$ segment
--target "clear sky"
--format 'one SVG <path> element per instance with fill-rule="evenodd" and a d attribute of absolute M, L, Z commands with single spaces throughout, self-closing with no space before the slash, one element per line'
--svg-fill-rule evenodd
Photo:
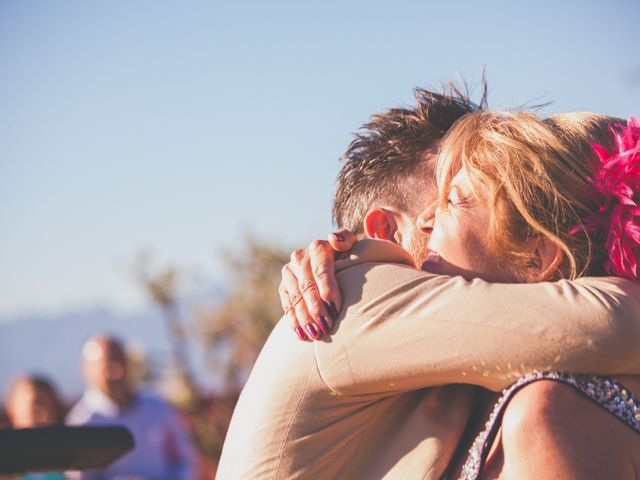
<path fill-rule="evenodd" d="M 399 104 L 410 104 L 413 86 L 435 86 L 459 74 L 476 85 L 486 65 L 492 106 L 503 108 L 553 100 L 546 113 L 585 109 L 621 116 L 640 113 L 640 57 L 637 46 L 640 4 L 637 0 L 594 1 L 328 1 L 316 2 L 77 1 L 33 2 L 2 0 L 0 4 L 0 317 L 99 304 L 132 310 L 144 300 L 129 272 L 138 252 L 147 248 L 160 260 L 196 268 L 214 277 L 221 275 L 220 248 L 232 248 L 246 229 L 291 246 L 302 245 L 330 230 L 330 203 L 339 156 L 352 134 L 371 114 Z"/>

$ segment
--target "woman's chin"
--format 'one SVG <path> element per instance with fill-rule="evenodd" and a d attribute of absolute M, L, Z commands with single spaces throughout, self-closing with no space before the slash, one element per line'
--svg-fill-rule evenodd
<path fill-rule="evenodd" d="M 462 276 L 468 279 L 476 278 L 482 276 L 476 273 L 468 271 L 449 262 L 444 259 L 436 252 L 430 251 L 427 257 L 421 266 L 421 270 L 427 272 L 439 275 L 456 276 Z"/>
<path fill-rule="evenodd" d="M 455 274 L 451 268 L 451 264 L 443 260 L 443 259 L 437 252 L 433 251 L 429 251 L 427 256 L 421 266 L 421 270 L 431 273 L 443 275 L 450 275 Z"/>

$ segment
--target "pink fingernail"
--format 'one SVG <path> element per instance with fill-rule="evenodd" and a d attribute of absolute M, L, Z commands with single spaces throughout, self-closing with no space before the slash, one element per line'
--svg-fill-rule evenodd
<path fill-rule="evenodd" d="M 309 323 L 306 325 L 306 329 L 309 333 L 312 338 L 316 338 L 318 333 L 316 328 L 313 324 Z"/>
<path fill-rule="evenodd" d="M 321 332 L 326 335 L 328 333 L 329 329 L 328 324 L 325 318 L 326 317 L 319 317 L 316 322 Z"/>
<path fill-rule="evenodd" d="M 306 336 L 304 332 L 301 327 L 296 327 L 295 330 L 295 332 L 299 339 L 303 341 L 306 340 Z"/>

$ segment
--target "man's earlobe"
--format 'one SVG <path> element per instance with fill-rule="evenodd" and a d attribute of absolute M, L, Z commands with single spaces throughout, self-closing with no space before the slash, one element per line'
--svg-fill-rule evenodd
<path fill-rule="evenodd" d="M 529 249 L 533 255 L 534 259 L 529 266 L 527 273 L 527 282 L 540 282 L 550 279 L 560 266 L 564 258 L 564 253 L 558 245 L 546 237 L 541 236 L 529 241 Z"/>
<path fill-rule="evenodd" d="M 366 235 L 370 238 L 381 239 L 395 242 L 395 234 L 397 230 L 397 223 L 392 212 L 384 208 L 375 208 L 367 212 L 364 221 L 364 228 Z"/>

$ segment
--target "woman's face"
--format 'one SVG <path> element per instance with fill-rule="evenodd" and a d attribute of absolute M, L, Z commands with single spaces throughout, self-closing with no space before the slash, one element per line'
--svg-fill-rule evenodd
<path fill-rule="evenodd" d="M 19 428 L 42 427 L 56 424 L 61 420 L 57 417 L 55 401 L 49 393 L 38 389 L 33 385 L 27 382 L 21 382 L 15 388 L 7 402 L 7 409 L 12 424 L 14 428 Z"/>
<path fill-rule="evenodd" d="M 480 192 L 473 192 L 466 170 L 462 168 L 452 180 L 446 206 L 441 206 L 436 209 L 434 218 L 420 217 L 419 224 L 426 229 L 433 227 L 428 247 L 431 252 L 423 264 L 422 269 L 433 273 L 449 275 L 460 275 L 468 279 L 477 277 L 494 282 L 517 282 L 515 275 L 501 267 L 497 255 L 488 247 L 490 216 L 487 198 Z M 425 216 L 430 214 L 425 211 Z"/>

